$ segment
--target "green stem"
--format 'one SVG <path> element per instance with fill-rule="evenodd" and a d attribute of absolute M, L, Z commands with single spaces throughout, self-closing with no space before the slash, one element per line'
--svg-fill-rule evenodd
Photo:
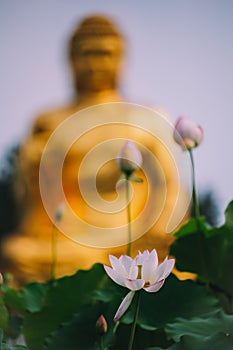
<path fill-rule="evenodd" d="M 52 249 L 51 253 L 52 257 L 51 261 L 51 279 L 54 280 L 56 279 L 56 275 L 57 261 L 57 229 L 55 225 L 53 223 L 52 232 L 52 236 L 51 249 Z"/>
<path fill-rule="evenodd" d="M 140 302 L 140 296 L 141 294 L 139 290 L 137 293 L 137 300 L 136 309 L 135 311 L 133 324 L 131 329 L 130 342 L 129 340 L 128 350 L 132 350 L 133 346 L 134 339 L 135 335 L 135 333 L 137 322 L 139 312 Z"/>
<path fill-rule="evenodd" d="M 104 350 L 103 336 L 101 335 L 99 338 L 99 348 L 100 350 Z"/>
<path fill-rule="evenodd" d="M 195 170 L 194 165 L 194 160 L 192 150 L 189 150 L 190 158 L 191 158 L 192 170 L 192 196 L 194 208 L 195 217 L 197 220 L 200 216 L 200 212 L 199 207 L 198 198 L 196 190 Z"/>
<path fill-rule="evenodd" d="M 127 209 L 127 213 L 128 231 L 128 236 L 127 251 L 127 255 L 130 256 L 131 256 L 131 223 L 131 210 L 130 206 L 129 189 L 129 178 L 127 175 L 126 180 L 126 197 Z"/>
<path fill-rule="evenodd" d="M 205 281 L 207 287 L 209 286 L 208 275 L 208 263 L 206 262 L 205 247 L 205 240 L 199 218 L 200 218 L 200 212 L 197 193 L 196 190 L 195 172 L 194 161 L 192 150 L 189 150 L 190 158 L 191 158 L 192 170 L 192 177 L 193 183 L 192 196 L 194 208 L 195 217 L 197 225 L 197 229 L 199 232 L 198 238 L 199 248 L 199 253 L 201 258 L 201 262 L 203 274 L 205 279 L 206 279 L 206 283 Z"/>

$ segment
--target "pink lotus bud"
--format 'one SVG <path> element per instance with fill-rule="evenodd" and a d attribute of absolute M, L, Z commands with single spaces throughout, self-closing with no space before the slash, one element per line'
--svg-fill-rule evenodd
<path fill-rule="evenodd" d="M 125 175 L 129 176 L 136 170 L 141 167 L 142 163 L 142 156 L 140 152 L 134 144 L 133 142 L 129 141 L 127 141 L 122 148 L 120 152 L 117 157 L 117 162 L 120 169 Z"/>
<path fill-rule="evenodd" d="M 3 278 L 1 272 L 0 275 L 0 285 L 3 284 Z"/>
<path fill-rule="evenodd" d="M 101 336 L 105 334 L 107 331 L 108 325 L 107 327 L 107 322 L 104 316 L 102 314 L 98 319 L 96 323 L 96 328 L 97 334 Z"/>
<path fill-rule="evenodd" d="M 180 145 L 181 145 L 184 150 L 188 149 L 189 150 L 196 147 L 202 142 L 203 136 L 203 129 L 198 125 L 192 121 L 187 118 L 187 117 L 183 116 L 179 117 L 175 124 L 174 136 L 174 140 Z"/>
<path fill-rule="evenodd" d="M 61 220 L 63 216 L 64 210 L 65 208 L 64 203 L 60 203 L 57 208 L 55 212 L 54 218 L 56 222 L 62 221 Z"/>

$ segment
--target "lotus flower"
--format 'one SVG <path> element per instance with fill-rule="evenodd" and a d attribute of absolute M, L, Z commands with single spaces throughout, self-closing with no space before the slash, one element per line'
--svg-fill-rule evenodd
<path fill-rule="evenodd" d="M 159 266 L 158 263 L 158 257 L 155 249 L 150 252 L 146 249 L 143 253 L 139 252 L 135 259 L 133 259 L 126 255 L 122 255 L 119 259 L 111 255 L 109 256 L 111 267 L 104 265 L 105 270 L 109 277 L 116 283 L 129 289 L 130 291 L 123 300 L 116 313 L 114 319 L 115 322 L 119 320 L 129 307 L 136 291 L 143 289 L 147 292 L 158 292 L 164 283 L 166 278 L 171 272 L 174 266 L 175 260 L 166 258 Z"/>
<path fill-rule="evenodd" d="M 181 145 L 184 150 L 188 149 L 189 150 L 196 147 L 202 142 L 203 136 L 203 129 L 198 125 L 192 121 L 187 118 L 182 116 L 178 118 L 177 122 L 175 124 L 174 136 L 174 140 L 180 145 Z"/>
<path fill-rule="evenodd" d="M 129 176 L 142 165 L 142 156 L 140 152 L 133 142 L 128 140 L 124 145 L 121 150 L 117 157 L 117 162 L 120 169 L 126 176 Z"/>

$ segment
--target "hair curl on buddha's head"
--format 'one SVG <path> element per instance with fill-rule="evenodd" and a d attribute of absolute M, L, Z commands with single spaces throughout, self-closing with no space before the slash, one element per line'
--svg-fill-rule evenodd
<path fill-rule="evenodd" d="M 116 26 L 111 19 L 105 16 L 101 15 L 92 15 L 94 16 L 89 16 L 83 19 L 76 29 L 74 31 L 71 37 L 68 50 L 70 60 L 74 58 L 78 51 L 80 42 L 85 39 L 95 37 L 113 36 L 123 42 L 124 40 L 122 35 Z"/>

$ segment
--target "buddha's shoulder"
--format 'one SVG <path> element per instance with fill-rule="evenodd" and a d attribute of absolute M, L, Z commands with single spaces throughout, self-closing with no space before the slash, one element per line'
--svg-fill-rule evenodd
<path fill-rule="evenodd" d="M 58 108 L 48 110 L 44 112 L 43 112 L 36 117 L 32 125 L 33 133 L 38 133 L 53 130 L 57 127 L 65 120 L 76 112 L 77 112 L 77 107 L 71 104 L 66 106 Z"/>

